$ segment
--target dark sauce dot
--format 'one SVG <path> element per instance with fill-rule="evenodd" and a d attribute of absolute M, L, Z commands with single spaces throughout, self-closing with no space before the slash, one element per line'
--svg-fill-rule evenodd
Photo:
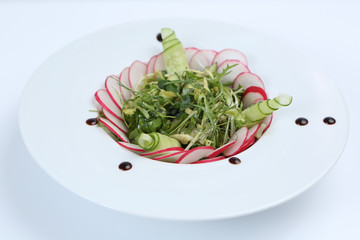
<path fill-rule="evenodd" d="M 334 118 L 330 117 L 327 117 L 323 119 L 323 121 L 325 124 L 332 125 L 336 123 L 336 120 Z"/>
<path fill-rule="evenodd" d="M 132 169 L 130 168 L 132 168 L 132 164 L 129 162 L 122 162 L 121 164 L 120 162 L 119 169 L 125 171 Z"/>
<path fill-rule="evenodd" d="M 91 119 L 87 119 L 86 122 L 87 125 L 93 126 L 98 124 L 98 119 L 96 118 L 89 118 Z"/>
<path fill-rule="evenodd" d="M 235 157 L 231 157 L 230 159 L 229 157 L 229 162 L 232 164 L 240 164 L 241 162 L 241 160 L 239 158 Z"/>
<path fill-rule="evenodd" d="M 163 40 L 161 34 L 162 33 L 158 33 L 156 37 L 159 42 L 162 42 Z"/>
<path fill-rule="evenodd" d="M 308 120 L 305 118 L 301 117 L 297 119 L 296 120 L 295 122 L 297 125 L 304 126 L 308 124 Z"/>

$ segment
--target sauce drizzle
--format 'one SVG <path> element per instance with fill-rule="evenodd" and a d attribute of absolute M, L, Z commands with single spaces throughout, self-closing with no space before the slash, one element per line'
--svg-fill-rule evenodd
<path fill-rule="evenodd" d="M 119 168 L 120 170 L 127 171 L 131 169 L 132 168 L 132 164 L 129 162 L 125 161 L 125 162 L 120 163 Z"/>
<path fill-rule="evenodd" d="M 297 119 L 296 120 L 295 122 L 297 125 L 304 126 L 308 124 L 308 120 L 305 118 L 301 117 Z"/>
<path fill-rule="evenodd" d="M 158 33 L 156 37 L 159 42 L 162 42 L 163 40 L 161 34 L 162 33 Z"/>
<path fill-rule="evenodd" d="M 229 157 L 229 162 L 232 164 L 240 164 L 241 162 L 241 160 L 239 158 L 235 157 L 231 157 L 230 159 Z"/>
<path fill-rule="evenodd" d="M 325 124 L 332 125 L 336 123 L 336 120 L 334 118 L 330 117 L 327 117 L 323 119 L 323 121 Z"/>
<path fill-rule="evenodd" d="M 99 124 L 98 123 L 98 119 L 96 118 L 90 118 L 86 120 L 86 124 L 92 126 Z"/>

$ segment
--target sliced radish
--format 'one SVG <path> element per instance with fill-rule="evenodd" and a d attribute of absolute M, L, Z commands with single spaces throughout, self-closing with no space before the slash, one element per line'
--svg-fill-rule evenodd
<path fill-rule="evenodd" d="M 244 143 L 247 137 L 248 133 L 248 128 L 246 127 L 242 127 L 234 133 L 229 141 L 229 142 L 235 140 L 236 140 L 235 143 L 225 150 L 223 153 L 226 157 L 234 155 L 238 151 L 239 151 Z"/>
<path fill-rule="evenodd" d="M 119 142 L 121 141 L 117 142 L 119 145 L 127 149 L 136 153 L 143 152 L 147 152 L 139 146 L 138 145 L 126 142 Z"/>
<path fill-rule="evenodd" d="M 273 114 L 270 115 L 264 118 L 265 119 L 261 121 L 259 130 L 257 132 L 255 136 L 255 137 L 259 139 L 267 130 L 269 127 L 271 123 L 273 118 Z"/>
<path fill-rule="evenodd" d="M 99 121 L 113 133 L 118 137 L 119 137 L 121 141 L 128 142 L 129 142 L 129 140 L 126 134 L 121 131 L 113 124 L 107 119 L 101 117 L 100 116 Z"/>
<path fill-rule="evenodd" d="M 130 86 L 128 76 L 129 78 L 129 67 L 126 67 L 121 73 L 119 79 L 122 84 L 128 88 L 132 88 Z M 131 91 L 125 88 L 120 85 L 120 90 L 122 97 L 124 100 L 125 101 L 129 99 L 130 99 L 131 95 L 132 95 Z"/>
<path fill-rule="evenodd" d="M 119 119 L 115 117 L 109 112 L 105 109 L 103 107 L 103 112 L 106 118 L 111 122 L 118 128 L 125 133 L 129 132 L 127 127 L 123 121 L 122 119 Z"/>
<path fill-rule="evenodd" d="M 162 53 L 158 55 L 155 60 L 153 68 L 153 72 L 166 70 L 166 68 L 164 60 Z"/>
<path fill-rule="evenodd" d="M 154 73 L 154 66 L 156 59 L 158 55 L 154 55 L 149 61 L 147 65 L 146 74 Z"/>
<path fill-rule="evenodd" d="M 267 98 L 266 92 L 261 88 L 259 87 L 252 87 L 254 86 L 247 88 L 245 91 L 242 99 L 243 103 L 243 107 L 246 108 L 260 101 L 265 101 Z"/>
<path fill-rule="evenodd" d="M 253 73 L 247 72 L 242 72 L 244 73 L 240 73 L 235 79 L 232 86 L 233 89 L 236 90 L 239 88 L 239 84 L 245 90 L 248 88 L 253 86 L 263 88 L 261 89 L 265 89 L 264 83 L 263 82 L 259 76 Z"/>
<path fill-rule="evenodd" d="M 225 50 L 221 50 L 215 57 L 212 64 L 213 64 L 216 62 L 219 64 L 226 60 L 238 60 L 245 64 L 246 65 L 248 65 L 248 62 L 246 57 L 241 51 L 234 49 L 223 49 Z"/>
<path fill-rule="evenodd" d="M 229 83 L 229 82 L 233 83 L 236 77 L 240 74 L 244 72 L 250 72 L 249 68 L 245 64 L 238 60 L 224 60 L 218 67 L 218 73 L 221 73 L 227 66 L 231 66 L 236 64 L 236 66 L 232 67 L 229 71 L 230 73 L 223 77 L 222 82 L 225 83 Z"/>
<path fill-rule="evenodd" d="M 199 160 L 211 154 L 214 150 L 214 148 L 210 146 L 200 146 L 202 147 L 197 147 L 190 150 L 189 150 L 180 157 L 176 162 L 177 163 L 182 164 L 186 164 L 194 162 Z"/>
<path fill-rule="evenodd" d="M 165 155 L 171 154 L 176 152 L 180 152 L 184 151 L 184 149 L 180 147 L 173 147 L 169 148 L 166 148 L 161 150 L 150 152 L 148 152 L 140 154 L 142 156 L 146 157 L 153 158 Z"/>
<path fill-rule="evenodd" d="M 236 140 L 231 140 L 233 141 L 230 141 L 224 145 L 214 150 L 214 152 L 207 156 L 205 157 L 208 158 L 213 158 L 220 154 L 221 153 L 234 144 Z"/>
<path fill-rule="evenodd" d="M 187 58 L 187 62 L 190 63 L 190 61 L 193 55 L 201 50 L 198 49 L 193 47 L 188 47 L 190 48 L 185 48 L 186 58 Z"/>
<path fill-rule="evenodd" d="M 121 119 L 120 116 L 123 116 L 119 107 L 117 107 L 108 94 L 106 90 L 102 89 L 99 89 L 95 94 L 95 98 L 100 105 L 115 117 L 119 119 Z"/>
<path fill-rule="evenodd" d="M 186 151 L 179 151 L 177 152 L 176 152 L 168 154 L 153 158 L 153 160 L 158 160 L 162 161 L 175 163 L 185 152 L 186 154 Z"/>
<path fill-rule="evenodd" d="M 219 156 L 214 158 L 201 160 L 194 162 L 190 163 L 192 164 L 198 164 L 212 162 L 222 160 L 227 158 L 223 156 Z"/>
<path fill-rule="evenodd" d="M 205 70 L 205 67 L 207 67 L 211 65 L 214 58 L 217 53 L 216 51 L 212 50 L 200 50 L 194 54 L 190 60 L 189 65 L 190 69 L 198 70 L 203 71 Z"/>
<path fill-rule="evenodd" d="M 235 154 L 237 154 L 245 150 L 252 144 L 255 142 L 255 136 L 260 127 L 260 124 L 256 124 L 248 130 L 248 132 L 247 136 L 243 145 Z"/>
<path fill-rule="evenodd" d="M 145 63 L 138 61 L 134 61 L 136 62 L 133 62 L 129 69 L 129 84 L 132 89 L 137 90 L 140 84 L 141 84 L 141 80 L 143 79 L 146 74 L 147 66 Z"/>
<path fill-rule="evenodd" d="M 119 79 L 117 76 L 113 75 L 109 76 L 108 76 L 105 81 L 105 86 L 106 90 L 110 97 L 117 106 L 118 107 L 121 109 L 122 107 L 122 99 L 120 90 Z"/>

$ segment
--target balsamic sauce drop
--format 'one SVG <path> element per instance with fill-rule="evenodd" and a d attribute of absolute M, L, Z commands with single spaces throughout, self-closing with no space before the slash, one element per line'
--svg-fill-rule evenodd
<path fill-rule="evenodd" d="M 297 125 L 304 126 L 308 124 L 308 120 L 305 118 L 301 117 L 297 119 L 296 120 L 295 122 Z"/>
<path fill-rule="evenodd" d="M 330 117 L 327 117 L 323 119 L 323 121 L 325 124 L 332 125 L 336 123 L 336 120 L 334 118 Z"/>
<path fill-rule="evenodd" d="M 235 157 L 231 157 L 230 159 L 229 157 L 229 162 L 232 164 L 240 164 L 241 162 L 241 160 L 239 158 Z"/>
<path fill-rule="evenodd" d="M 156 37 L 159 42 L 162 42 L 163 40 L 161 34 L 162 33 L 158 33 Z"/>
<path fill-rule="evenodd" d="M 120 170 L 127 171 L 131 169 L 132 168 L 132 164 L 129 162 L 125 161 L 125 162 L 120 163 L 119 168 Z"/>
<path fill-rule="evenodd" d="M 92 126 L 99 124 L 98 123 L 98 119 L 96 118 L 90 118 L 86 120 L 86 124 Z"/>

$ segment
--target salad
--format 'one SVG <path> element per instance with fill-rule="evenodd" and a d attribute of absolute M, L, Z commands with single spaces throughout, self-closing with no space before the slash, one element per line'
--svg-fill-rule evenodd
<path fill-rule="evenodd" d="M 95 94 L 96 99 L 102 108 L 98 115 L 99 124 L 119 145 L 143 156 L 156 160 L 177 163 L 202 163 L 220 160 L 238 154 L 249 147 L 262 136 L 269 126 L 272 120 L 272 113 L 281 107 L 291 105 L 292 96 L 281 94 L 274 98 L 268 99 L 264 84 L 258 75 L 250 72 L 247 60 L 243 53 L 234 49 L 225 49 L 219 52 L 212 50 L 200 50 L 196 48 L 184 48 L 173 30 L 164 27 L 161 32 L 163 52 L 151 58 L 147 64 L 139 61 L 133 62 L 131 66 L 124 69 L 119 76 L 109 76 L 105 82 L 105 89 L 98 90 Z"/>

